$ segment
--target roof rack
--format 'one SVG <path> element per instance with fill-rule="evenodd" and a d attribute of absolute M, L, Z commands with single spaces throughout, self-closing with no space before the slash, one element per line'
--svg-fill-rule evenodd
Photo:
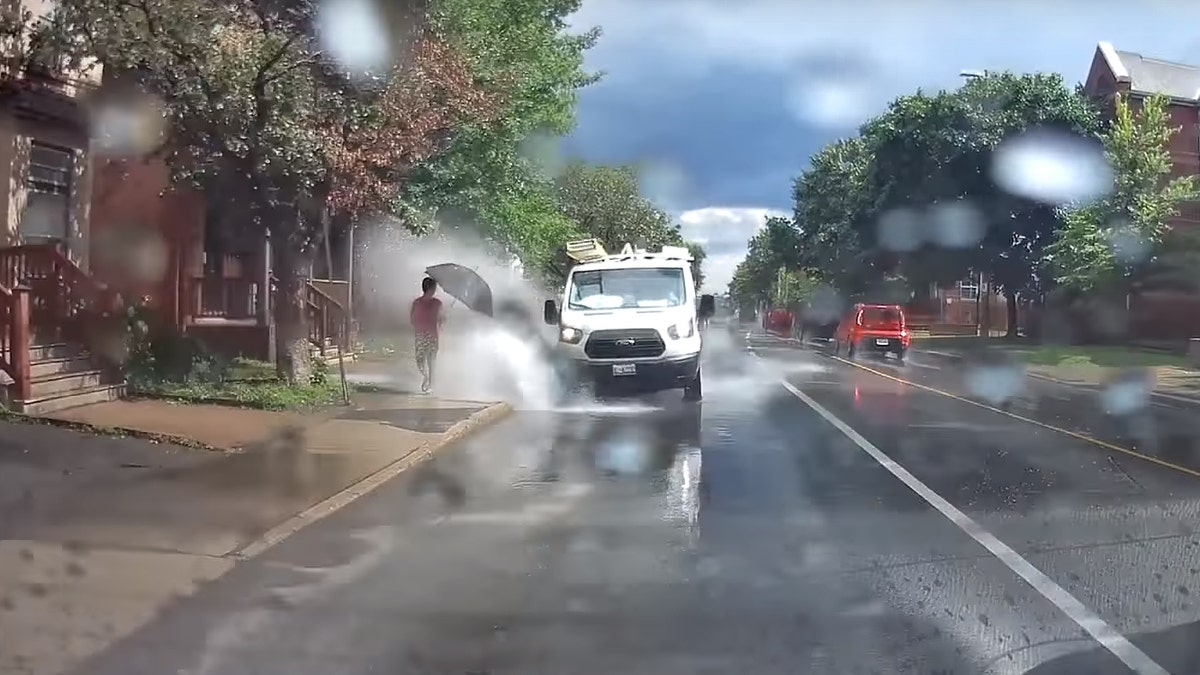
<path fill-rule="evenodd" d="M 571 259 L 579 263 L 599 261 L 609 256 L 606 250 L 598 239 L 593 238 L 589 239 L 571 241 L 566 244 L 566 252 Z"/>
<path fill-rule="evenodd" d="M 596 239 L 570 241 L 566 245 L 567 254 L 570 258 L 578 263 L 598 262 L 603 260 L 617 262 L 636 260 L 676 260 L 690 262 L 694 260 L 690 250 L 686 247 L 678 246 L 663 246 L 660 252 L 649 252 L 644 249 L 635 247 L 630 243 L 625 244 L 620 253 L 614 254 L 607 253 L 602 244 Z"/>

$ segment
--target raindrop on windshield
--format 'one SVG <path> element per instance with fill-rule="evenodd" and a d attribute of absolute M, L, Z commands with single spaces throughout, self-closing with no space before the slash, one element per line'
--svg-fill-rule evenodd
<path fill-rule="evenodd" d="M 386 66 L 391 58 L 389 45 L 390 39 L 385 22 L 376 5 L 370 0 L 327 0 L 320 6 L 317 18 L 317 33 L 323 49 L 349 71 L 361 75 Z"/>
<path fill-rule="evenodd" d="M 967 200 L 935 204 L 930 210 L 930 237 L 935 244 L 948 248 L 964 249 L 976 246 L 982 239 L 985 233 L 985 220 L 981 211 Z"/>
<path fill-rule="evenodd" d="M 1129 225 L 1122 225 L 1114 228 L 1110 233 L 1109 242 L 1116 260 L 1122 265 L 1131 265 L 1145 261 L 1150 253 L 1150 244 Z"/>
<path fill-rule="evenodd" d="M 890 251 L 907 252 L 913 251 L 920 247 L 923 239 L 922 230 L 922 219 L 919 213 L 913 209 L 901 208 L 886 212 L 880 219 L 877 226 L 877 234 L 880 246 Z"/>
<path fill-rule="evenodd" d="M 831 130 L 852 130 L 873 113 L 879 94 L 875 67 L 858 56 L 809 56 L 796 65 L 799 74 L 785 93 L 785 102 L 789 110 L 803 123 Z"/>
<path fill-rule="evenodd" d="M 1009 193 L 1053 205 L 1091 202 L 1110 193 L 1113 186 L 1113 173 L 1098 142 L 1075 135 L 1046 129 L 1035 129 L 1009 138 L 1000 144 L 993 157 L 992 172 L 996 183 Z"/>

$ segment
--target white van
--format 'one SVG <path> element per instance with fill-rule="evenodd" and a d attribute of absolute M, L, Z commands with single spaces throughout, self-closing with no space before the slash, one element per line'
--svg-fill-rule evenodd
<path fill-rule="evenodd" d="M 596 239 L 568 243 L 568 254 L 579 263 L 570 271 L 560 305 L 551 300 L 545 302 L 544 321 L 559 328 L 557 351 L 574 366 L 575 372 L 594 384 L 599 392 L 625 389 L 648 392 L 682 388 L 686 400 L 698 400 L 703 396 L 700 360 L 705 325 L 716 309 L 713 295 L 698 296 L 691 270 L 692 256 L 685 247 L 665 247 L 655 254 L 626 245 L 620 254 L 608 254 Z"/>

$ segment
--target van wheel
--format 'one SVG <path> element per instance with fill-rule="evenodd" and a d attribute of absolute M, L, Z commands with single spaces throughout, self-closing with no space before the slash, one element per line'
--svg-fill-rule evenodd
<path fill-rule="evenodd" d="M 702 398 L 702 372 L 699 368 L 694 378 L 684 389 L 683 398 L 686 401 L 700 401 Z"/>

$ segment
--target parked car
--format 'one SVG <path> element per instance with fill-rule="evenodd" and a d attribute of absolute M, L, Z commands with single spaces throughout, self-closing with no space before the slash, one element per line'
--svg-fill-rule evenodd
<path fill-rule="evenodd" d="M 903 307 L 896 305 L 868 304 L 860 303 L 853 306 L 842 318 L 836 330 L 833 343 L 835 356 L 843 352 L 852 359 L 864 352 L 879 354 L 893 354 L 898 360 L 903 360 L 911 342 L 911 336 L 907 328 Z"/>

